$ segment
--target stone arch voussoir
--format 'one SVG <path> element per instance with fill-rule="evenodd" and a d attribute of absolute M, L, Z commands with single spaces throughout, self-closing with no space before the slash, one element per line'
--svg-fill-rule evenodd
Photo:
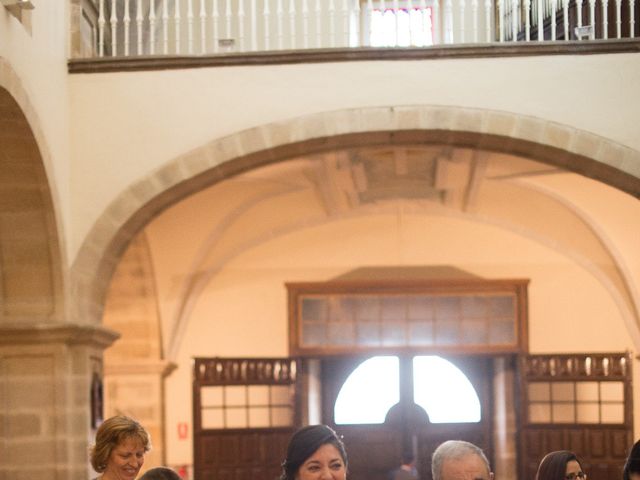
<path fill-rule="evenodd" d="M 75 314 L 85 320 L 98 324 L 101 320 L 102 304 L 113 269 L 129 242 L 141 228 L 162 211 L 183 198 L 221 180 L 258 167 L 300 156 L 348 148 L 381 145 L 440 144 L 509 153 L 563 168 L 603 182 L 640 198 L 640 152 L 602 137 L 568 126 L 506 112 L 443 106 L 402 106 L 366 108 L 325 112 L 260 126 L 217 139 L 178 157 L 150 175 L 137 181 L 115 199 L 98 219 L 82 245 L 72 269 L 73 291 L 82 299 Z"/>

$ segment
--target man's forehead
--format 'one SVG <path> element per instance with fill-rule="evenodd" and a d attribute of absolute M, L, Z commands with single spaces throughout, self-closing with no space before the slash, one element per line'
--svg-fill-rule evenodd
<path fill-rule="evenodd" d="M 448 458 L 443 461 L 442 468 L 442 480 L 489 480 L 490 474 L 486 465 L 482 458 L 475 454 L 471 453 L 461 457 L 453 458 Z"/>

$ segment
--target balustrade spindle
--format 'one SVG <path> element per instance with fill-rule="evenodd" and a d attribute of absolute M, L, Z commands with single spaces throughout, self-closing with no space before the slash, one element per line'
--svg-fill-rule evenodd
<path fill-rule="evenodd" d="M 409 40 L 409 46 L 413 46 L 414 44 L 414 38 L 411 18 L 413 10 L 413 1 L 411 0 L 407 0 L 408 26 L 409 24 L 409 37 L 408 42 Z"/>
<path fill-rule="evenodd" d="M 251 10 L 250 14 L 251 18 L 251 50 L 255 52 L 258 48 L 257 43 L 257 5 L 256 0 L 251 0 Z"/>
<path fill-rule="evenodd" d="M 200 20 L 200 53 L 205 54 L 207 49 L 206 48 L 206 22 L 207 18 L 205 0 L 200 0 L 199 16 Z"/>
<path fill-rule="evenodd" d="M 238 10 L 237 14 L 238 16 L 238 21 L 237 23 L 238 27 L 237 31 L 238 43 L 238 47 L 239 51 L 243 52 L 244 50 L 245 39 L 244 30 L 244 21 L 245 17 L 244 4 L 244 0 L 239 0 L 238 5 Z"/>
<path fill-rule="evenodd" d="M 445 22 L 445 43 L 449 44 L 453 42 L 453 5 L 452 0 L 445 0 L 445 8 L 444 12 Z"/>
<path fill-rule="evenodd" d="M 187 0 L 187 52 L 189 55 L 193 55 L 193 0 Z"/>
<path fill-rule="evenodd" d="M 343 0 L 342 7 L 343 29 L 343 45 L 347 48 L 349 45 L 349 0 Z"/>
<path fill-rule="evenodd" d="M 440 36 L 440 0 L 433 0 L 433 5 L 432 20 L 434 39 L 434 44 L 441 43 Z"/>
<path fill-rule="evenodd" d="M 168 23 L 169 20 L 168 9 L 168 0 L 163 0 L 163 11 L 162 15 L 163 35 L 163 53 L 167 56 L 169 49 Z"/>
<path fill-rule="evenodd" d="M 563 10 L 563 17 L 564 35 L 565 41 L 569 41 L 569 0 L 562 0 Z"/>
<path fill-rule="evenodd" d="M 225 39 L 232 39 L 232 13 L 231 0 L 226 0 L 225 7 Z"/>
<path fill-rule="evenodd" d="M 557 0 L 551 0 L 551 40 L 554 41 L 556 40 L 556 18 L 557 4 Z"/>
<path fill-rule="evenodd" d="M 137 54 L 142 56 L 143 50 L 143 34 L 142 30 L 143 18 L 141 0 L 136 0 L 136 21 L 137 31 L 136 29 L 137 37 Z"/>
<path fill-rule="evenodd" d="M 124 55 L 129 57 L 130 31 L 129 29 L 130 27 L 129 0 L 125 0 L 124 7 L 123 23 L 124 27 Z"/>
<path fill-rule="evenodd" d="M 112 0 L 111 3 L 110 28 L 111 26 L 111 47 L 112 51 L 111 55 L 116 57 L 117 53 L 117 25 L 116 4 L 116 0 Z"/>
<path fill-rule="evenodd" d="M 367 0 L 367 5 L 366 9 L 367 15 L 367 21 L 366 23 L 367 27 L 367 31 L 363 33 L 362 43 L 366 46 L 371 46 L 371 40 L 373 29 L 373 13 L 374 11 L 373 0 Z"/>
<path fill-rule="evenodd" d="M 590 33 L 590 39 L 595 39 L 595 10 L 596 4 L 595 0 L 589 0 L 590 18 L 590 24 L 591 28 Z"/>
<path fill-rule="evenodd" d="M 491 21 L 491 13 L 493 5 L 492 4 L 492 0 L 485 0 L 485 41 L 490 44 L 492 40 Z"/>
<path fill-rule="evenodd" d="M 419 4 L 420 16 L 421 20 L 420 25 L 420 31 L 422 35 L 423 42 L 421 46 L 425 46 L 429 44 L 428 41 L 429 37 L 428 33 L 432 33 L 427 31 L 427 26 L 426 21 L 428 12 L 426 8 L 426 0 L 420 0 Z M 433 18 L 429 20 L 433 23 Z"/>
<path fill-rule="evenodd" d="M 537 33 L 538 41 L 544 41 L 544 20 L 543 16 L 544 12 L 543 0 L 537 0 L 537 6 L 538 4 L 537 13 Z"/>
<path fill-rule="evenodd" d="M 629 19 L 630 33 L 629 37 L 634 39 L 635 35 L 635 30 L 634 32 L 635 25 L 635 0 L 630 0 L 629 3 Z"/>
<path fill-rule="evenodd" d="M 283 35 L 284 37 L 283 29 L 283 25 L 282 18 L 284 14 L 282 0 L 278 0 L 276 13 L 277 19 L 277 30 L 278 48 L 280 51 L 283 47 Z"/>
<path fill-rule="evenodd" d="M 328 6 L 329 28 L 329 32 L 330 46 L 335 48 L 335 5 L 334 0 L 330 0 Z"/>
<path fill-rule="evenodd" d="M 582 6 L 583 0 L 574 0 L 576 1 L 577 21 L 577 26 L 578 28 L 582 27 Z M 582 40 L 582 36 L 578 34 L 577 38 L 581 41 Z"/>
<path fill-rule="evenodd" d="M 504 0 L 498 0 L 498 22 L 497 28 L 499 28 L 499 42 L 502 43 L 504 42 L 505 31 L 504 22 L 505 11 L 504 4 Z"/>
<path fill-rule="evenodd" d="M 380 0 L 379 3 L 380 17 L 381 25 L 384 25 L 385 20 L 384 20 L 386 9 L 386 7 L 385 0 Z M 384 37 L 381 37 L 382 40 L 385 40 Z M 386 46 L 388 45 L 383 45 Z"/>
<path fill-rule="evenodd" d="M 530 41 L 531 17 L 531 13 L 530 11 L 531 5 L 531 0 L 524 0 L 525 18 L 525 39 L 527 42 Z"/>
<path fill-rule="evenodd" d="M 98 53 L 99 57 L 104 57 L 104 30 L 106 21 L 104 11 L 104 0 L 100 0 L 99 3 L 98 29 Z"/>
<path fill-rule="evenodd" d="M 264 0 L 263 7 L 264 32 L 264 46 L 265 50 L 269 50 L 270 46 L 270 15 L 269 0 Z"/>
<path fill-rule="evenodd" d="M 465 43 L 465 24 L 464 20 L 465 18 L 466 4 L 465 0 L 459 0 L 459 4 L 460 18 L 459 22 L 460 24 L 459 33 L 460 37 L 459 39 L 459 43 Z"/>
<path fill-rule="evenodd" d="M 309 49 L 309 19 L 308 0 L 303 0 L 302 5 L 302 25 L 303 49 Z"/>
<path fill-rule="evenodd" d="M 359 19 L 361 18 L 361 10 L 360 3 L 358 0 L 354 5 L 354 17 L 357 19 L 355 23 L 355 31 L 353 37 L 351 37 L 355 39 L 355 44 L 351 44 L 350 46 L 355 47 L 359 46 L 363 44 L 361 40 L 360 33 L 360 23 Z"/>
<path fill-rule="evenodd" d="M 155 0 L 150 0 L 149 9 L 150 7 L 149 14 L 149 54 L 154 56 L 155 52 L 155 48 L 156 36 L 155 38 L 156 30 L 156 19 L 155 4 Z"/>
<path fill-rule="evenodd" d="M 289 0 L 288 14 L 289 18 L 289 36 L 290 38 L 289 45 L 291 49 L 296 49 L 296 28 L 295 23 L 296 19 L 295 0 Z"/>
<path fill-rule="evenodd" d="M 608 8 L 608 0 L 602 0 L 602 15 L 603 39 L 608 39 L 608 14 L 607 16 Z"/>
<path fill-rule="evenodd" d="M 479 28 L 478 23 L 479 19 L 478 12 L 478 0 L 471 0 L 472 18 L 472 34 L 473 42 L 476 43 L 478 42 L 478 32 Z"/>
<path fill-rule="evenodd" d="M 394 0 L 393 3 L 393 12 L 395 27 L 395 45 L 393 46 L 399 46 L 400 34 L 400 17 L 399 4 L 399 0 Z"/>
<path fill-rule="evenodd" d="M 220 17 L 219 9 L 218 0 L 212 0 L 211 13 L 211 34 L 213 46 L 213 52 L 218 54 L 219 48 L 219 15 Z"/>
<path fill-rule="evenodd" d="M 175 32 L 174 31 L 175 37 L 175 53 L 180 55 L 181 47 L 181 43 L 180 38 L 181 34 L 180 29 L 180 0 L 175 0 L 174 18 Z"/>
<path fill-rule="evenodd" d="M 616 38 L 620 39 L 621 37 L 621 29 L 622 25 L 621 16 L 621 0 L 615 0 L 616 6 Z"/>
<path fill-rule="evenodd" d="M 321 0 L 316 0 L 315 5 L 315 25 L 316 30 L 315 32 L 316 44 L 315 46 L 319 49 L 322 43 L 322 38 L 321 17 L 322 19 L 321 10 Z"/>

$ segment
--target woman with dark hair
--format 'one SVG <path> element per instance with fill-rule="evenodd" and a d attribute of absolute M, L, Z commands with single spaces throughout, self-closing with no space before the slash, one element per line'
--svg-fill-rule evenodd
<path fill-rule="evenodd" d="M 633 446 L 627 458 L 626 462 L 624 466 L 623 475 L 623 480 L 640 480 L 640 439 Z"/>
<path fill-rule="evenodd" d="M 536 476 L 536 480 L 586 480 L 587 476 L 583 470 L 580 462 L 576 454 L 570 451 L 564 450 L 552 452 L 546 455 L 540 462 Z"/>
<path fill-rule="evenodd" d="M 290 440 L 287 451 L 286 458 L 282 464 L 283 471 L 280 480 L 317 480 L 321 479 L 346 480 L 347 464 L 348 464 L 346 451 L 343 443 L 334 430 L 325 425 L 312 425 L 300 429 L 294 433 Z"/>
<path fill-rule="evenodd" d="M 178 473 L 173 470 L 169 467 L 159 466 L 146 471 L 138 480 L 182 480 Z"/>

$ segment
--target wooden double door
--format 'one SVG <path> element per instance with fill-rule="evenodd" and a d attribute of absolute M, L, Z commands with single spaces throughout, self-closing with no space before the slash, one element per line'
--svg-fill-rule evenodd
<path fill-rule="evenodd" d="M 480 421 L 475 423 L 432 423 L 424 409 L 414 402 L 413 367 L 413 356 L 401 356 L 400 361 L 400 401 L 390 409 L 383 424 L 339 425 L 334 424 L 334 408 L 339 391 L 349 375 L 363 358 L 327 358 L 322 361 L 323 409 L 323 421 L 333 426 L 344 439 L 349 459 L 349 480 L 388 480 L 390 471 L 398 466 L 404 452 L 414 453 L 420 480 L 431 480 L 431 459 L 433 452 L 439 444 L 447 440 L 456 439 L 469 441 L 481 447 L 490 459 L 492 455 L 491 427 L 492 423 L 491 402 L 492 369 L 489 359 L 481 357 L 461 357 L 448 359 L 464 373 L 475 389 L 480 400 L 481 412 Z"/>

